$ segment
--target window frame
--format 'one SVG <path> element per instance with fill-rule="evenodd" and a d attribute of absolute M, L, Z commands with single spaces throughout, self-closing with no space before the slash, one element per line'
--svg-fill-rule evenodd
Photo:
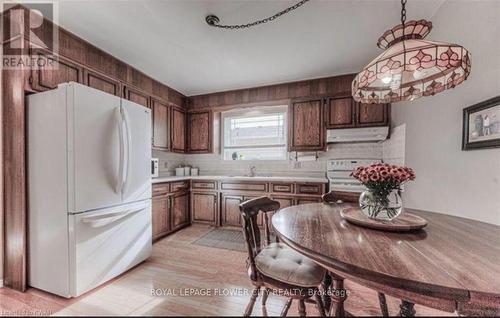
<path fill-rule="evenodd" d="M 221 159 L 224 161 L 285 161 L 289 158 L 288 145 L 288 105 L 275 105 L 273 106 L 260 106 L 242 109 L 225 111 L 221 113 Z M 276 114 L 278 113 L 283 113 L 283 129 L 284 143 L 277 145 L 266 145 L 234 146 L 230 146 L 226 147 L 225 142 L 225 119 L 228 117 L 238 117 L 242 118 L 266 115 Z M 244 149 L 267 148 L 272 148 L 281 147 L 281 146 L 285 147 L 285 159 L 260 159 L 238 160 L 225 159 L 225 149 Z"/>

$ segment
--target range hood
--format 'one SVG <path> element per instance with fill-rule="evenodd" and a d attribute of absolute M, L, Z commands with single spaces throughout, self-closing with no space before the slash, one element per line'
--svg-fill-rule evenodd
<path fill-rule="evenodd" d="M 330 143 L 355 142 L 371 142 L 382 141 L 388 138 L 389 128 L 387 125 L 383 127 L 360 128 L 344 129 L 331 129 L 327 131 L 327 142 Z"/>

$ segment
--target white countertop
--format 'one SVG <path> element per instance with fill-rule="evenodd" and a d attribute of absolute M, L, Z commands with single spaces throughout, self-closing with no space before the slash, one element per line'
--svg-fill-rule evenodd
<path fill-rule="evenodd" d="M 158 183 L 170 182 L 188 180 L 228 180 L 251 181 L 262 181 L 269 182 L 274 181 L 297 182 L 307 182 L 324 183 L 328 183 L 328 179 L 325 177 L 315 177 L 275 176 L 257 176 L 253 177 L 243 176 L 225 176 L 219 175 L 217 176 L 203 175 L 201 176 L 168 176 L 153 178 L 152 181 L 153 184 Z"/>

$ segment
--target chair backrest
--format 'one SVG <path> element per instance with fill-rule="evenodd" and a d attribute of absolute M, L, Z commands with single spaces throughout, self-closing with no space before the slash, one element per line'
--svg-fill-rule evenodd
<path fill-rule="evenodd" d="M 251 279 L 255 280 L 257 271 L 255 267 L 255 258 L 262 248 L 261 241 L 260 228 L 259 230 L 257 219 L 259 212 L 263 212 L 264 222 L 264 227 L 266 238 L 266 243 L 270 245 L 270 238 L 269 221 L 267 216 L 267 212 L 271 212 L 279 210 L 280 206 L 279 202 L 273 200 L 265 196 L 255 198 L 241 203 L 239 207 L 242 215 L 243 223 L 242 228 L 247 248 L 251 270 Z"/>
<path fill-rule="evenodd" d="M 337 201 L 338 199 L 333 193 L 333 191 L 331 191 L 327 193 L 322 195 L 322 201 L 325 203 L 332 203 Z"/>

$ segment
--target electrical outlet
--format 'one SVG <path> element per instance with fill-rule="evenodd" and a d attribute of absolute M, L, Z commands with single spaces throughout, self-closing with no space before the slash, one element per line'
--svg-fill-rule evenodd
<path fill-rule="evenodd" d="M 301 167 L 301 162 L 294 162 L 294 164 L 293 168 L 296 169 L 300 169 Z"/>

